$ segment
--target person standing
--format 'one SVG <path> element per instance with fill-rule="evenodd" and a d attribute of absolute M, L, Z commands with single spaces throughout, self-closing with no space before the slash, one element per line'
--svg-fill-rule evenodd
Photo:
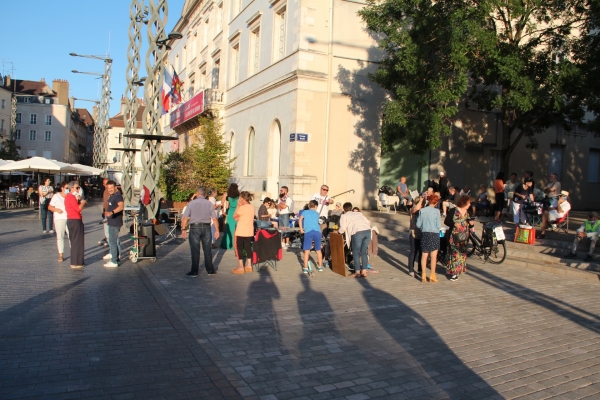
<path fill-rule="evenodd" d="M 197 278 L 199 270 L 200 252 L 201 243 L 203 252 L 205 267 L 208 275 L 216 275 L 216 270 L 213 265 L 212 259 L 211 236 L 211 223 L 218 224 L 215 210 L 211 202 L 206 199 L 206 188 L 202 186 L 197 189 L 197 197 L 187 205 L 183 215 L 181 226 L 183 239 L 187 239 L 189 229 L 189 239 L 192 262 L 191 271 L 185 275 L 192 278 Z M 214 237 L 217 240 L 219 236 L 219 230 L 215 230 Z"/>
<path fill-rule="evenodd" d="M 459 275 L 466 272 L 466 246 L 469 240 L 462 242 L 457 242 L 455 239 L 455 235 L 466 231 L 468 237 L 470 226 L 474 223 L 468 222 L 468 211 L 471 205 L 471 196 L 462 195 L 458 200 L 454 212 L 453 221 L 454 225 L 452 226 L 451 233 L 448 238 L 449 250 L 449 260 L 447 268 L 447 275 L 449 275 L 452 282 L 458 279 Z"/>
<path fill-rule="evenodd" d="M 279 226 L 281 229 L 285 229 L 289 228 L 289 223 L 290 215 L 293 211 L 293 201 L 289 195 L 288 197 L 288 190 L 289 190 L 287 186 L 282 186 L 280 190 L 279 199 L 277 206 L 279 213 Z M 282 248 L 285 248 L 289 246 L 289 235 L 285 231 L 282 235 Z"/>
<path fill-rule="evenodd" d="M 410 210 L 410 222 L 409 241 L 410 249 L 408 261 L 409 274 L 411 277 L 415 277 L 414 263 L 418 262 L 418 271 L 422 273 L 421 256 L 422 255 L 420 246 L 421 234 L 420 230 L 415 226 L 420 212 L 424 205 L 426 198 L 424 195 L 416 199 L 413 199 L 413 206 Z"/>
<path fill-rule="evenodd" d="M 445 199 L 447 195 L 449 186 L 450 186 L 450 183 L 445 173 L 446 172 L 441 171 L 439 174 L 439 189 L 440 197 L 441 199 Z"/>
<path fill-rule="evenodd" d="M 233 217 L 237 223 L 235 233 L 236 254 L 238 261 L 238 267 L 232 270 L 232 274 L 238 274 L 251 273 L 253 269 L 251 264 L 252 254 L 252 248 L 251 244 L 254 233 L 254 220 L 255 210 L 251 203 L 253 196 L 250 192 L 242 191 L 239 196 L 238 204 L 235 213 Z"/>
<path fill-rule="evenodd" d="M 65 207 L 65 199 L 68 193 L 68 182 L 62 182 L 60 185 L 60 192 L 54 194 L 49 204 L 48 208 L 50 212 L 54 213 L 54 224 L 56 232 L 58 253 L 59 253 L 58 260 L 60 262 L 64 261 L 64 239 L 65 233 L 68 233 L 67 226 L 67 215 Z"/>
<path fill-rule="evenodd" d="M 526 221 L 526 216 L 522 207 L 525 202 L 534 202 L 533 189 L 533 182 L 531 178 L 525 178 L 523 184 L 520 184 L 515 187 L 512 201 L 513 217 L 513 223 L 518 224 L 522 221 Z"/>
<path fill-rule="evenodd" d="M 80 186 L 75 180 L 68 183 L 68 188 L 69 192 L 65 198 L 64 202 L 67 215 L 67 225 L 71 247 L 71 268 L 76 269 L 82 268 L 84 264 L 84 252 L 85 248 L 84 239 L 84 225 L 83 225 L 81 212 L 86 205 L 86 201 L 82 199 L 78 199 L 74 193 L 78 193 Z"/>
<path fill-rule="evenodd" d="M 322 231 L 325 227 L 325 223 L 328 217 L 329 205 L 334 203 L 333 198 L 329 197 L 329 187 L 325 184 L 320 187 L 320 192 L 313 194 L 310 200 L 315 200 L 318 204 L 317 212 L 319 215 L 319 223 Z"/>
<path fill-rule="evenodd" d="M 512 174 L 511 172 L 510 180 L 508 180 L 505 184 L 505 194 L 506 208 L 502 211 L 505 217 L 507 213 L 508 215 L 508 211 L 512 206 L 512 200 L 514 196 L 514 190 L 517 186 L 519 184 L 517 181 L 517 175 L 514 171 Z"/>
<path fill-rule="evenodd" d="M 109 194 L 106 187 L 107 183 L 110 180 L 107 178 L 103 178 L 102 182 L 103 188 L 103 205 L 102 218 L 104 225 L 103 227 L 104 231 L 104 237 L 100 242 L 99 240 L 98 244 L 106 247 L 108 244 L 108 229 L 107 220 L 104 215 L 107 210 L 108 206 L 108 199 L 110 195 Z"/>
<path fill-rule="evenodd" d="M 355 272 L 354 276 L 367 277 L 368 255 L 368 246 L 371 239 L 371 228 L 369 220 L 361 213 L 352 211 L 353 207 L 349 201 L 343 204 L 344 213 L 340 219 L 339 234 L 346 234 L 346 242 L 351 244 Z"/>
<path fill-rule="evenodd" d="M 41 215 L 41 220 L 43 231 L 43 233 L 54 233 L 53 226 L 53 213 L 49 209 L 49 203 L 53 196 L 53 188 L 51 185 L 51 180 L 48 178 L 44 180 L 44 185 L 40 186 L 38 190 Z"/>
<path fill-rule="evenodd" d="M 428 196 L 428 206 L 422 209 L 417 219 L 416 226 L 421 232 L 421 250 L 422 254 L 421 259 L 422 269 L 421 282 L 427 282 L 427 260 L 430 255 L 430 263 L 431 271 L 429 279 L 430 282 L 437 282 L 436 275 L 437 254 L 440 247 L 440 233 L 441 223 L 439 210 L 435 207 L 439 201 L 439 196 L 435 193 Z"/>
<path fill-rule="evenodd" d="M 495 212 L 495 222 L 500 223 L 501 221 L 501 216 L 502 210 L 504 206 L 504 173 L 499 171 L 494 182 L 495 202 L 494 208 Z"/>
<path fill-rule="evenodd" d="M 119 259 L 121 251 L 119 232 L 123 224 L 123 218 L 124 200 L 122 194 L 117 190 L 115 181 L 109 180 L 106 185 L 106 188 L 109 194 L 107 211 L 103 215 L 107 219 L 108 233 L 108 241 L 110 252 L 104 259 L 111 259 L 108 263 L 104 264 L 104 267 L 111 268 L 115 268 L 119 266 Z"/>
<path fill-rule="evenodd" d="M 231 183 L 227 191 L 222 197 L 223 211 L 226 215 L 224 223 L 224 235 L 219 246 L 223 249 L 230 250 L 234 249 L 235 244 L 234 237 L 237 223 L 234 217 L 239 198 L 239 192 L 238 185 L 234 183 Z"/>
<path fill-rule="evenodd" d="M 321 245 L 321 228 L 319 222 L 320 214 L 316 211 L 320 204 L 315 200 L 310 200 L 308 205 L 310 210 L 305 210 L 300 217 L 299 220 L 300 233 L 304 235 L 303 249 L 304 253 L 304 266 L 302 272 L 308 274 L 309 270 L 308 267 L 309 255 L 314 243 L 314 247 L 317 254 L 317 268 L 318 272 L 323 272 Z"/>

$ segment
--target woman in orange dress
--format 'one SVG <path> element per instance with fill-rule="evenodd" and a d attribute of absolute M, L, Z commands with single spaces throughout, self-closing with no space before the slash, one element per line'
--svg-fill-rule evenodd
<path fill-rule="evenodd" d="M 233 218 L 237 223 L 235 230 L 234 240 L 236 253 L 238 260 L 238 267 L 231 271 L 234 274 L 252 273 L 252 268 L 251 262 L 252 252 L 251 241 L 254 234 L 254 220 L 255 210 L 251 203 L 253 196 L 250 192 L 243 191 L 239 194 L 239 198 Z M 244 257 L 246 261 L 244 266 Z"/>

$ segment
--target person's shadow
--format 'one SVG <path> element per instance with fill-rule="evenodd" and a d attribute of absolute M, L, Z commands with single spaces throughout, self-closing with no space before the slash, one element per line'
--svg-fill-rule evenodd
<path fill-rule="evenodd" d="M 268 269 L 264 269 L 259 273 L 260 279 L 251 283 L 248 289 L 246 305 L 244 315 L 246 320 L 262 321 L 257 328 L 268 333 L 268 337 L 273 338 L 277 341 L 277 345 L 281 344 L 281 336 L 277 319 L 273 304 L 273 301 L 280 298 L 280 294 L 272 279 Z"/>
<path fill-rule="evenodd" d="M 462 362 L 456 354 L 446 345 L 432 326 L 419 314 L 410 307 L 388 293 L 373 287 L 367 279 L 357 279 L 364 288 L 363 296 L 373 316 L 403 351 L 397 353 L 396 363 L 411 366 L 402 370 L 406 373 L 401 377 L 400 385 L 413 384 L 414 388 L 426 393 L 440 392 L 434 397 L 441 398 L 440 393 L 445 393 L 448 398 L 456 399 L 473 398 L 485 398 L 499 394 L 492 387 Z"/>

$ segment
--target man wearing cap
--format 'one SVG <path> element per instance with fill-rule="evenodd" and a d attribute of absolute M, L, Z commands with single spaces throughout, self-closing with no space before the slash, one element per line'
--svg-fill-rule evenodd
<path fill-rule="evenodd" d="M 580 241 L 586 238 L 586 237 L 590 239 L 590 247 L 588 253 L 583 261 L 591 261 L 592 257 L 598 237 L 600 233 L 600 221 L 598 221 L 598 214 L 595 212 L 589 212 L 588 218 L 576 232 L 576 237 L 573 244 L 573 248 L 571 253 L 564 257 L 569 259 L 576 258 L 576 250 L 578 245 Z"/>
<path fill-rule="evenodd" d="M 556 206 L 552 206 L 547 210 L 545 210 L 542 216 L 542 228 L 541 235 L 538 237 L 544 240 L 546 231 L 548 228 L 548 223 L 552 224 L 551 230 L 555 230 L 554 221 L 555 221 L 561 218 L 571 209 L 571 205 L 568 201 L 568 197 L 569 193 L 563 190 L 558 197 L 557 204 Z"/>
<path fill-rule="evenodd" d="M 211 236 L 211 220 L 215 226 L 219 226 L 214 206 L 206 197 L 207 192 L 206 187 L 202 186 L 197 189 L 196 198 L 188 204 L 183 214 L 181 226 L 183 239 L 187 239 L 188 229 L 192 262 L 191 271 L 185 275 L 192 278 L 198 277 L 200 254 L 200 242 L 202 244 L 205 266 L 208 275 L 215 275 L 216 271 L 213 265 L 212 258 L 211 244 L 212 240 Z M 219 230 L 215 228 L 214 235 L 214 239 L 219 238 Z"/>

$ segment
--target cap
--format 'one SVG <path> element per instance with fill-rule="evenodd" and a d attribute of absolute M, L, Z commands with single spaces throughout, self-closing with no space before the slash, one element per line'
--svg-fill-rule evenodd
<path fill-rule="evenodd" d="M 598 218 L 598 213 L 594 212 L 590 212 L 588 215 L 588 218 Z"/>
<path fill-rule="evenodd" d="M 567 197 L 569 196 L 569 192 L 564 190 L 563 190 L 559 193 L 563 196 L 567 196 Z"/>

